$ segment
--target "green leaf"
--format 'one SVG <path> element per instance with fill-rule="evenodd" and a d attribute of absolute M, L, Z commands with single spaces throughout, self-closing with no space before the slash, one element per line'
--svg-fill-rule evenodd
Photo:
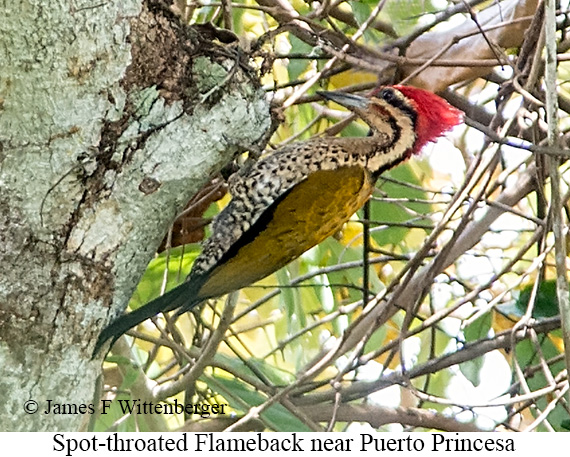
<path fill-rule="evenodd" d="M 560 350 L 555 346 L 550 338 L 546 335 L 540 335 L 539 339 L 541 355 L 531 340 L 524 340 L 518 343 L 516 347 L 516 357 L 523 371 L 527 368 L 538 364 L 542 356 L 546 360 L 552 359 L 560 354 Z M 558 404 L 548 415 L 548 422 L 558 431 L 565 431 L 563 422 L 568 420 L 568 414 L 564 408 Z M 545 376 L 542 370 L 533 370 L 532 374 L 526 378 L 527 383 L 532 392 L 546 387 L 550 385 L 550 381 Z M 548 396 L 541 396 L 535 400 L 538 410 L 532 409 L 530 410 L 535 416 L 545 409 L 552 397 Z M 560 360 L 559 362 L 548 365 L 553 378 L 566 368 L 564 361 Z M 561 330 L 557 330 L 548 334 L 554 337 L 560 338 L 561 334 Z M 546 431 L 544 427 L 537 430 Z"/>
<path fill-rule="evenodd" d="M 364 353 L 372 352 L 381 347 L 384 343 L 386 336 L 387 331 L 387 327 L 385 325 L 378 328 L 371 336 L 366 342 L 364 349 Z"/>
<path fill-rule="evenodd" d="M 299 78 L 305 71 L 307 71 L 312 61 L 309 59 L 290 59 L 287 68 L 290 80 L 295 80 Z M 291 47 L 291 53 L 307 54 L 307 55 L 311 53 L 313 48 L 292 34 L 288 34 L 289 40 Z"/>
<path fill-rule="evenodd" d="M 399 198 L 428 200 L 427 194 L 421 190 L 414 187 L 422 184 L 409 164 L 403 164 L 383 174 L 402 183 L 382 180 L 381 177 L 377 186 L 390 198 Z M 428 215 L 431 211 L 431 204 L 409 202 L 404 204 L 392 202 L 387 202 L 375 200 L 371 202 L 370 209 L 371 220 L 375 222 L 373 227 L 377 226 L 376 222 L 380 224 L 400 223 L 408 221 L 414 217 L 406 208 L 419 215 Z M 381 246 L 397 244 L 403 241 L 409 233 L 411 229 L 407 227 L 395 226 L 377 230 L 373 230 L 371 235 L 376 242 Z M 428 222 L 423 222 L 424 225 L 429 225 L 429 219 Z M 412 187 L 404 185 L 408 182 Z"/>
<path fill-rule="evenodd" d="M 365 2 L 352 2 L 351 4 L 352 10 L 357 21 L 360 26 L 362 24 L 369 19 L 372 9 L 374 5 L 368 4 Z M 369 42 L 378 41 L 377 38 L 373 32 L 373 29 L 368 28 L 364 33 L 365 40 Z"/>
<path fill-rule="evenodd" d="M 537 293 L 534 305 L 532 316 L 536 318 L 541 318 L 552 317 L 558 315 L 559 311 L 558 301 L 556 287 L 556 280 L 548 280 L 540 283 Z M 516 308 L 524 314 L 526 312 L 531 296 L 533 285 L 529 285 L 521 291 L 517 300 L 516 301 Z"/>
<path fill-rule="evenodd" d="M 489 311 L 478 318 L 469 325 L 463 329 L 464 338 L 466 342 L 469 342 L 489 337 L 487 336 L 492 326 L 492 315 Z"/>
<path fill-rule="evenodd" d="M 216 381 L 213 382 L 205 377 L 204 381 L 212 390 L 216 391 L 222 386 L 226 392 L 221 393 L 226 399 L 231 407 L 235 410 L 245 414 L 252 406 L 258 406 L 266 400 L 266 397 L 253 389 L 236 378 L 230 378 L 213 374 L 212 379 Z M 288 432 L 312 431 L 302 421 L 281 405 L 277 404 L 271 406 L 266 410 L 261 413 L 261 417 L 268 426 L 275 431 Z"/>
<path fill-rule="evenodd" d="M 462 331 L 466 342 L 487 338 L 492 325 L 492 316 L 490 312 L 487 312 L 474 321 Z M 481 356 L 468 361 L 464 362 L 459 365 L 461 371 L 464 375 L 474 386 L 478 386 L 481 382 L 480 373 L 485 359 Z"/>
<path fill-rule="evenodd" d="M 470 360 L 469 360 L 460 364 L 460 370 L 465 377 L 476 387 L 481 383 L 481 379 L 480 375 L 482 367 L 484 363 L 484 357 L 480 356 Z"/>
<path fill-rule="evenodd" d="M 547 280 L 540 283 L 536 296 L 532 313 L 532 317 L 536 319 L 546 318 L 555 316 L 559 314 L 558 300 L 555 280 Z M 519 291 L 513 292 L 514 300 L 496 307 L 499 311 L 505 314 L 520 317 L 524 315 L 528 308 L 534 285 L 532 283 L 527 285 Z"/>
<path fill-rule="evenodd" d="M 410 33 L 418 24 L 419 19 L 426 14 L 432 12 L 436 11 L 431 2 L 432 1 L 420 0 L 404 0 L 406 1 L 388 2 L 383 10 L 383 11 L 390 20 L 392 24 L 395 28 L 399 35 L 404 35 Z"/>
<path fill-rule="evenodd" d="M 189 273 L 192 265 L 200 250 L 198 245 L 191 244 L 171 249 L 169 253 L 163 252 L 150 262 L 134 294 L 129 303 L 129 307 L 134 310 L 140 307 L 160 295 L 165 270 L 168 269 L 166 292 L 180 284 Z"/>
<path fill-rule="evenodd" d="M 286 312 L 289 334 L 295 333 L 302 327 L 305 325 L 304 320 L 304 313 L 299 308 L 299 302 L 296 290 L 290 287 L 286 287 L 290 284 L 290 279 L 287 268 L 282 268 L 275 273 L 280 285 L 285 286 L 281 288 L 281 292 L 279 296 L 281 304 L 284 306 Z"/>

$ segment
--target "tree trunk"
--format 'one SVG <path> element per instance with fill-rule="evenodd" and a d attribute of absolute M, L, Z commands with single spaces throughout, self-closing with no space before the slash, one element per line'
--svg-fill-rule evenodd
<path fill-rule="evenodd" d="M 192 195 L 242 147 L 256 144 L 270 127 L 269 109 L 255 75 L 242 60 L 235 44 L 215 45 L 212 40 L 231 41 L 231 36 L 218 36 L 214 28 L 193 29 L 181 26 L 173 15 L 153 1 L 141 6 L 141 1 L 101 2 L 86 0 L 61 0 L 42 2 L 3 0 L 0 26 L 0 188 L 0 363 L 4 370 L 1 380 L 0 430 L 76 430 L 84 427 L 95 405 L 94 392 L 101 361 L 89 359 L 99 331 L 124 308 L 171 221 Z"/>

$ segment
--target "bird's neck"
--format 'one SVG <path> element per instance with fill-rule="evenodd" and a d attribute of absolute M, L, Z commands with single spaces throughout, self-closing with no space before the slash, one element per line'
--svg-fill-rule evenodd
<path fill-rule="evenodd" d="M 349 154 L 349 165 L 356 165 L 366 167 L 376 179 L 382 172 L 395 166 L 410 157 L 414 148 L 414 144 L 416 140 L 415 132 L 411 129 L 400 128 L 398 129 L 392 129 L 390 133 L 384 132 L 377 132 L 371 136 L 365 137 L 335 138 L 331 145 Z"/>

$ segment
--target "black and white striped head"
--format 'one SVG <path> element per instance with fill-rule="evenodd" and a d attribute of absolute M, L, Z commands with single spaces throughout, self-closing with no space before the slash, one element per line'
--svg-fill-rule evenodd
<path fill-rule="evenodd" d="M 396 149 L 406 157 L 414 153 L 419 153 L 425 144 L 436 140 L 446 132 L 462 121 L 463 113 L 452 106 L 442 98 L 428 91 L 408 86 L 381 86 L 366 97 L 340 92 L 319 92 L 322 96 L 339 104 L 352 111 L 368 124 L 373 134 L 387 134 L 395 137 L 394 142 L 400 142 L 403 147 Z"/>

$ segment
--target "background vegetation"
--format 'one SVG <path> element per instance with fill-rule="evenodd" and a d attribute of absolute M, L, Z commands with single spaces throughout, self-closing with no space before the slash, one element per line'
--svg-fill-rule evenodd
<path fill-rule="evenodd" d="M 267 148 L 324 134 L 366 135 L 366 128 L 337 106 L 323 104 L 315 92 L 320 89 L 365 92 L 380 84 L 407 83 L 437 91 L 465 112 L 465 123 L 437 144 L 426 147 L 422 156 L 384 174 L 370 203 L 337 234 L 269 278 L 232 296 L 209 301 L 201 311 L 176 319 L 165 315 L 142 325 L 116 344 L 105 363 L 103 398 L 113 400 L 113 414 L 98 417 L 95 430 L 219 429 L 292 431 L 377 429 L 382 430 L 564 430 L 569 428 L 568 381 L 557 295 L 568 297 L 565 275 L 569 186 L 567 137 L 568 121 L 568 5 L 561 2 L 556 13 L 554 44 L 558 62 L 555 89 L 545 78 L 545 44 L 549 43 L 543 2 L 500 1 L 341 1 L 223 0 L 219 2 L 178 2 L 172 9 L 188 24 L 212 23 L 235 34 L 240 42 L 226 44 L 232 52 L 245 53 L 259 73 L 279 124 Z M 191 202 L 170 231 L 129 304 L 133 310 L 183 280 L 199 250 L 205 225 L 228 200 L 223 176 L 216 176 Z M 118 401 L 128 399 L 227 405 L 228 416 L 180 415 L 167 419 L 154 415 L 124 414 Z M 547 120 L 549 92 L 560 108 Z"/>

